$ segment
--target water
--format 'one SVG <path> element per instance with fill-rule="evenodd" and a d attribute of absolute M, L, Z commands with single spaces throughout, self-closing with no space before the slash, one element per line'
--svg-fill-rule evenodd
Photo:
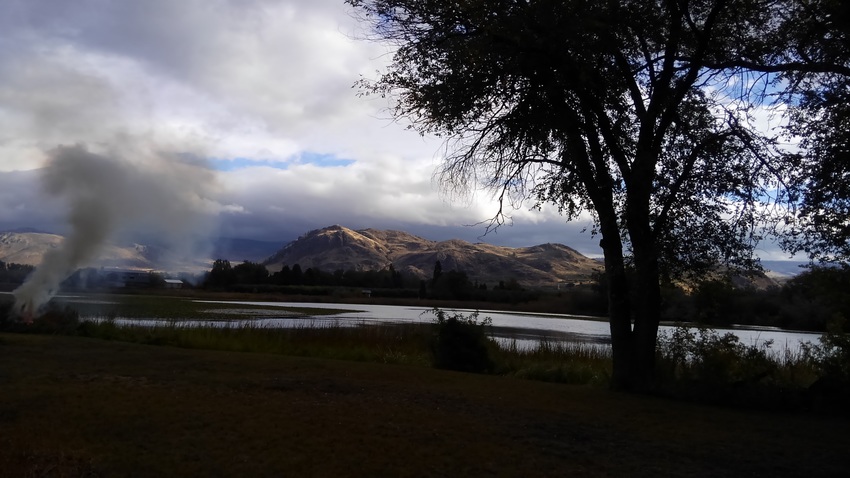
<path fill-rule="evenodd" d="M 180 321 L 180 325 L 191 326 L 208 325 L 237 326 L 245 324 L 261 327 L 286 327 L 336 325 L 342 326 L 375 323 L 431 323 L 435 318 L 431 308 L 404 306 L 294 302 L 229 301 L 196 301 L 202 303 L 255 306 L 265 308 L 261 315 L 249 318 L 215 322 L 200 320 Z M 489 317 L 492 321 L 494 337 L 506 346 L 514 341 L 519 348 L 533 347 L 542 340 L 557 342 L 580 342 L 605 346 L 610 345 L 610 332 L 607 318 L 559 314 L 546 314 L 481 310 L 479 314 L 479 320 Z M 820 334 L 807 332 L 783 330 L 778 328 L 750 327 L 741 326 L 728 329 L 716 329 L 721 334 L 730 332 L 738 336 L 744 345 L 758 345 L 770 340 L 774 349 L 798 351 L 802 342 L 817 342 Z M 290 317 L 283 308 L 289 307 L 328 309 L 349 309 L 354 311 L 318 317 Z M 143 323 L 151 325 L 170 325 L 171 321 L 145 321 L 118 318 L 117 323 Z M 450 314 L 455 312 L 467 315 L 476 311 L 467 309 L 445 309 Z M 673 330 L 672 326 L 660 326 L 661 332 Z M 273 313 L 280 308 L 280 314 Z"/>

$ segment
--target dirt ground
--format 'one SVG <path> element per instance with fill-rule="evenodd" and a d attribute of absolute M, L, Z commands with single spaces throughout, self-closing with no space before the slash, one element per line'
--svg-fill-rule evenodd
<path fill-rule="evenodd" d="M 723 409 L 596 389 L 442 371 L 425 368 L 252 354 L 188 350 L 66 337 L 0 334 L 0 476 L 18 477 L 305 476 L 353 476 L 443 477 L 472 476 L 770 476 L 843 476 L 850 465 L 850 421 L 831 417 Z"/>

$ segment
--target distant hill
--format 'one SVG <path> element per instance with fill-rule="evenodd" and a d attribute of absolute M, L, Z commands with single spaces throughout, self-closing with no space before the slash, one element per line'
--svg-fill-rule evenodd
<path fill-rule="evenodd" d="M 236 262 L 248 261 L 259 262 L 268 257 L 280 248 L 280 243 L 233 238 L 222 238 L 212 242 L 211 257 L 205 257 L 200 262 L 181 263 L 176 266 L 169 259 L 169 251 L 161 246 L 145 244 L 107 245 L 100 253 L 98 258 L 92 263 L 85 266 L 129 269 L 154 270 L 179 268 L 178 272 L 200 272 L 209 268 L 214 258 L 221 258 Z M 0 261 L 37 266 L 41 263 L 44 255 L 47 251 L 57 248 L 65 241 L 63 236 L 49 233 L 19 230 L 0 232 Z"/>
<path fill-rule="evenodd" d="M 0 232 L 0 261 L 8 263 L 16 263 L 36 266 L 40 264 L 45 253 L 52 249 L 58 248 L 64 241 L 64 237 L 59 235 L 39 232 Z M 124 247 L 113 245 L 108 245 L 102 250 L 99 258 L 91 265 L 98 267 L 117 267 L 135 269 L 152 269 L 156 268 L 152 249 L 142 245 L 134 244 Z"/>
<path fill-rule="evenodd" d="M 592 274 L 603 269 L 599 262 L 561 244 L 546 244 L 521 248 L 511 248 L 454 239 L 439 242 L 426 239 L 401 231 L 366 229 L 356 231 L 338 225 L 309 232 L 283 248 L 264 262 L 270 271 L 278 271 L 285 265 L 299 264 L 302 269 L 315 268 L 330 272 L 338 270 L 380 270 L 392 264 L 396 270 L 407 272 L 421 278 L 431 278 L 436 261 L 440 261 L 443 271 L 457 270 L 466 272 L 471 280 L 485 282 L 515 279 L 525 286 L 552 285 L 561 282 L 580 282 L 590 280 Z"/>

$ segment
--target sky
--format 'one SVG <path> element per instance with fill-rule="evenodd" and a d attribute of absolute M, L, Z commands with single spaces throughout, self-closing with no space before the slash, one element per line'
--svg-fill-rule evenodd
<path fill-rule="evenodd" d="M 78 145 L 100 156 L 132 157 L 138 165 L 145 163 L 141 151 L 163 158 L 213 171 L 202 200 L 210 235 L 287 242 L 312 229 L 338 224 L 353 228 L 401 229 L 433 240 L 461 239 L 517 247 L 552 242 L 564 243 L 590 256 L 599 256 L 598 238 L 585 231 L 592 225 L 589 218 L 568 223 L 552 208 L 534 210 L 529 202 L 511 212 L 512 222 L 485 236 L 487 220 L 497 212 L 497 202 L 484 190 L 464 198 L 446 197 L 432 178 L 443 151 L 440 139 L 423 136 L 389 117 L 387 99 L 359 96 L 355 83 L 360 78 L 375 78 L 392 57 L 388 46 L 364 40 L 366 26 L 358 23 L 343 0 L 144 0 L 5 0 L 0 3 L 0 202 L 0 230 L 29 228 L 61 233 L 68 227 L 66 198 L 46 194 L 41 172 L 55 148 Z M 761 252 L 764 259 L 782 256 L 769 247 Z"/>

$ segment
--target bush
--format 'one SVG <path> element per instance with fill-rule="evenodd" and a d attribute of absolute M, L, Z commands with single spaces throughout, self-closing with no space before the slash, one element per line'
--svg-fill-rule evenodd
<path fill-rule="evenodd" d="M 765 341 L 758 345 L 743 345 L 738 337 L 731 333 L 720 335 L 712 328 L 692 328 L 685 326 L 678 326 L 670 333 L 659 334 L 658 344 L 659 372 L 663 378 L 688 382 L 700 382 L 713 385 L 730 385 L 753 384 L 771 376 L 779 368 L 779 363 L 768 354 L 773 341 Z"/>
<path fill-rule="evenodd" d="M 435 331 L 431 345 L 433 364 L 436 368 L 477 373 L 485 373 L 493 370 L 493 364 L 489 350 L 491 343 L 487 332 L 492 322 L 489 318 L 478 321 L 478 311 L 467 316 L 457 313 L 450 315 L 441 309 L 435 308 L 432 312 L 436 317 L 435 322 Z"/>
<path fill-rule="evenodd" d="M 850 384 L 850 334 L 844 332 L 845 318 L 838 316 L 828 324 L 826 333 L 820 337 L 818 344 L 807 343 L 803 344 L 803 351 L 804 357 L 812 362 L 817 369 L 822 379 L 845 384 Z"/>

